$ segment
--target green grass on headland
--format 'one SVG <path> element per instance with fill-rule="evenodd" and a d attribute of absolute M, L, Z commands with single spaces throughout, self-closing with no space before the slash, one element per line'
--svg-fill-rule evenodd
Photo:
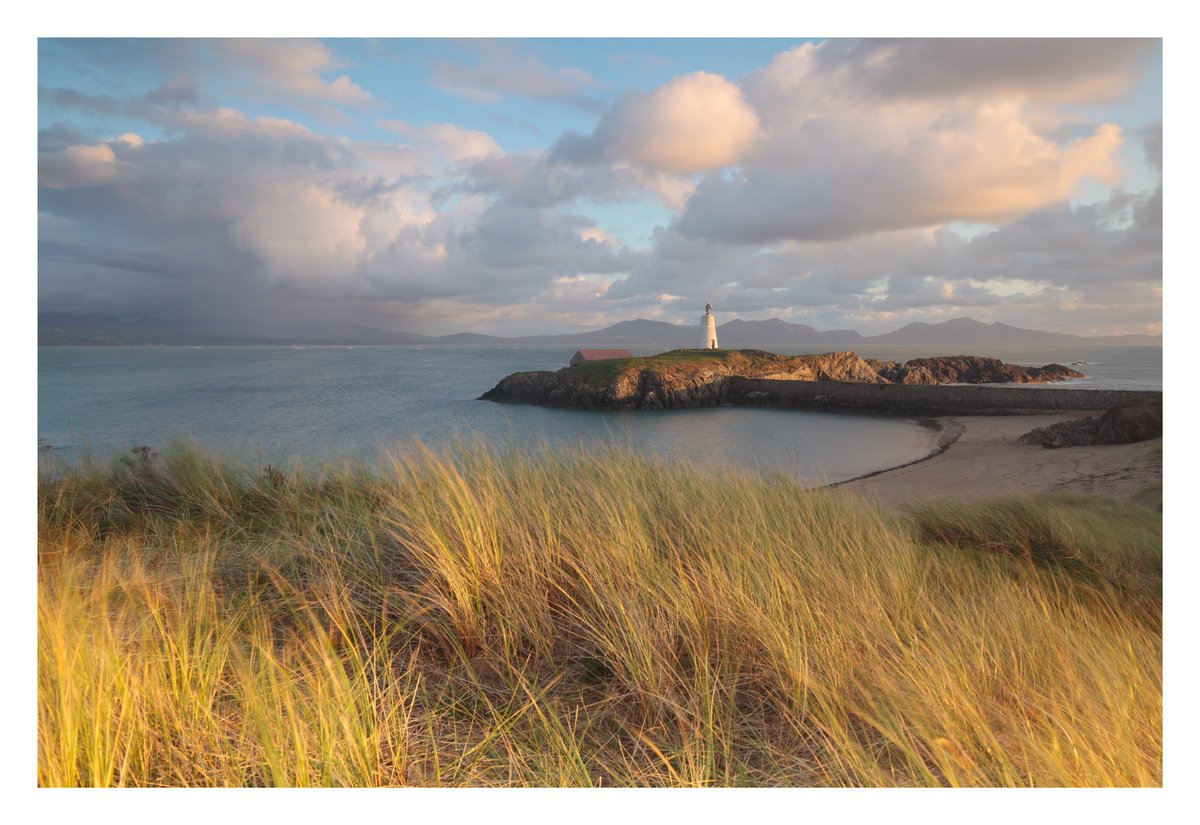
<path fill-rule="evenodd" d="M 700 366 L 724 363 L 735 353 L 753 356 L 765 354 L 757 350 L 681 349 L 653 355 L 585 362 L 570 368 L 571 375 L 592 383 L 605 383 L 631 368 L 642 370 L 661 370 L 683 366 Z"/>
<path fill-rule="evenodd" d="M 781 480 L 651 461 L 621 450 L 510 452 L 475 447 L 445 457 L 425 452 L 378 472 L 248 476 L 185 448 L 92 469 L 43 474 L 39 481 L 39 782 L 43 785 L 672 785 L 1156 785 L 1161 783 L 1161 513 L 1152 506 L 1077 498 L 939 504 L 894 514 Z"/>

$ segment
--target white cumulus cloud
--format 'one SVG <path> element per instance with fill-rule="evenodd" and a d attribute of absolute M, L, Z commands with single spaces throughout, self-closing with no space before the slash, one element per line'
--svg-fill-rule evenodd
<path fill-rule="evenodd" d="M 556 150 L 557 157 L 569 161 L 608 161 L 634 163 L 652 170 L 675 174 L 686 174 L 718 168 L 739 162 L 751 148 L 758 134 L 759 118 L 736 84 L 719 75 L 707 72 L 696 72 L 675 79 L 650 93 L 632 92 L 621 97 L 601 119 L 590 136 L 568 135 L 561 140 Z"/>

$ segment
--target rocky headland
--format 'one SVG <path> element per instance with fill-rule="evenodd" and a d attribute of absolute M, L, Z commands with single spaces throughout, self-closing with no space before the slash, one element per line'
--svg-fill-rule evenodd
<path fill-rule="evenodd" d="M 578 409 L 647 410 L 703 407 L 733 402 L 730 394 L 731 378 L 772 379 L 798 381 L 922 385 L 1012 383 L 1047 383 L 1086 376 L 1058 363 L 1040 367 L 1025 367 L 1001 362 L 995 358 L 962 355 L 916 359 L 904 363 L 864 359 L 851 351 L 812 355 L 788 356 L 757 350 L 676 350 L 660 355 L 592 362 L 551 372 L 545 371 L 511 373 L 480 398 L 486 400 Z"/>

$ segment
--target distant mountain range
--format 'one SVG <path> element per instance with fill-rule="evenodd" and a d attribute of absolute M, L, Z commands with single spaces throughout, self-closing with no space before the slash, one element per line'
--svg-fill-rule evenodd
<path fill-rule="evenodd" d="M 641 354 L 697 346 L 698 327 L 644 319 L 624 321 L 599 330 L 570 334 L 506 337 L 467 333 L 438 336 L 426 336 L 351 324 L 313 324 L 289 335 L 225 335 L 164 323 L 124 322 L 111 319 L 44 315 L 39 318 L 39 345 L 91 345 L 170 344 L 182 345 L 257 344 L 442 345 L 514 347 L 595 348 L 625 347 Z M 997 322 L 987 324 L 966 317 L 933 324 L 914 322 L 884 335 L 864 336 L 851 329 L 822 330 L 777 319 L 757 321 L 732 320 L 718 326 L 718 339 L 724 348 L 794 349 L 803 348 L 851 349 L 865 347 L 975 348 L 989 346 L 1026 346 L 1102 344 L 1162 346 L 1162 336 L 1134 335 L 1092 337 L 1024 329 Z"/>

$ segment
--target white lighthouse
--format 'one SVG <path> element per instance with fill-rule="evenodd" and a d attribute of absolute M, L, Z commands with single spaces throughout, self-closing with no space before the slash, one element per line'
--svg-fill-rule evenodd
<path fill-rule="evenodd" d="M 701 319 L 701 348 L 706 349 L 717 349 L 718 345 L 715 320 L 712 310 L 711 304 L 706 304 L 706 310 L 704 315 Z"/>

